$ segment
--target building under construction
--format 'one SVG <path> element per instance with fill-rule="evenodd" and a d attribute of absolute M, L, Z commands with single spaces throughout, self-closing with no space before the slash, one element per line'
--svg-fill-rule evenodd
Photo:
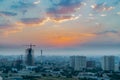
<path fill-rule="evenodd" d="M 26 55 L 25 62 L 27 66 L 34 66 L 34 49 L 32 47 L 36 45 L 29 45 L 29 48 L 26 49 Z"/>

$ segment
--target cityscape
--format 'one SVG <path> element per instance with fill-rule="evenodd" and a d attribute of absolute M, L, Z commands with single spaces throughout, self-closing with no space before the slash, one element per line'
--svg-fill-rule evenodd
<path fill-rule="evenodd" d="M 35 45 L 30 44 L 26 50 L 25 51 L 25 55 L 13 56 L 0 56 L 0 72 L 1 80 L 119 80 L 120 78 L 120 57 L 110 55 L 98 57 L 90 57 L 77 55 L 69 56 L 44 56 L 44 52 L 42 49 L 40 52 L 41 55 L 39 56 L 35 56 L 34 54 L 34 50 L 33 48 Z"/>
<path fill-rule="evenodd" d="M 120 0 L 0 0 L 0 80 L 120 80 Z"/>

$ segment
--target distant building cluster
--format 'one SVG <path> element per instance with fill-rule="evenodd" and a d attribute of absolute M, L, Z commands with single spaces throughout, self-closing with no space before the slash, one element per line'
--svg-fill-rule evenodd
<path fill-rule="evenodd" d="M 42 49 L 39 56 L 34 56 L 34 51 L 33 46 L 35 45 L 29 45 L 29 48 L 26 49 L 26 54 L 24 57 L 23 55 L 19 56 L 0 56 L 0 80 L 47 80 L 49 79 L 54 80 L 58 79 L 57 80 L 78 80 L 120 80 L 120 60 L 118 56 L 118 58 L 114 56 L 107 56 L 97 57 L 79 56 L 80 55 L 76 56 L 43 56 L 43 52 Z"/>
<path fill-rule="evenodd" d="M 87 60 L 87 57 L 85 56 L 71 56 L 70 59 L 70 67 L 71 67 L 75 70 L 79 71 L 87 69 L 92 69 L 96 68 L 96 64 L 95 60 Z M 101 66 L 102 70 L 107 71 L 116 71 L 116 68 L 120 68 L 118 67 L 120 66 L 116 67 L 115 64 L 115 56 L 103 56 L 101 59 Z"/>

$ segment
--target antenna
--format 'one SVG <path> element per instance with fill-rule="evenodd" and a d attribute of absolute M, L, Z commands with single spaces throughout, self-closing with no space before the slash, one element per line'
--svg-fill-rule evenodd
<path fill-rule="evenodd" d="M 42 54 L 43 50 L 41 50 L 41 57 L 43 53 Z"/>
<path fill-rule="evenodd" d="M 43 50 L 41 50 L 41 62 L 42 64 L 42 60 Z"/>

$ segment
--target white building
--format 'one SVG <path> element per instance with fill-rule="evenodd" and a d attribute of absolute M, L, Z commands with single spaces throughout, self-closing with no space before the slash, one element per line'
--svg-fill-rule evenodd
<path fill-rule="evenodd" d="M 102 69 L 106 71 L 114 71 L 115 67 L 115 57 L 113 56 L 104 56 L 102 59 Z"/>
<path fill-rule="evenodd" d="M 0 80 L 3 80 L 1 76 L 0 75 Z"/>
<path fill-rule="evenodd" d="M 73 69 L 78 71 L 81 70 L 86 69 L 86 57 L 84 56 L 71 56 L 70 59 L 70 66 L 73 68 L 75 68 Z"/>

